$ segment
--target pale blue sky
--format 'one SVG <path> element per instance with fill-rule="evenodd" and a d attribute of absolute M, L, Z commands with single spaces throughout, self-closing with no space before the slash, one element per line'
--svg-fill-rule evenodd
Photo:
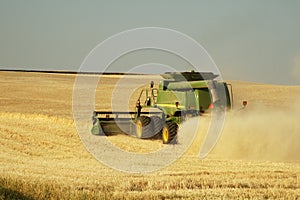
<path fill-rule="evenodd" d="M 55 0 L 51 1 L 29 0 L 25 1 L 19 0 L 0 0 L 0 69 L 62 69 L 77 70 L 85 57 L 95 46 L 110 36 L 128 29 L 153 26 L 173 29 L 186 34 L 198 41 L 209 53 L 219 68 L 224 79 L 230 79 L 252 81 L 265 83 L 299 85 L 300 81 L 300 1 L 296 0 L 256 0 L 182 1 L 177 0 L 167 1 L 86 1 L 73 0 L 63 1 Z M 140 61 L 145 62 L 158 61 L 164 55 L 154 55 L 155 59 L 148 58 Z M 123 63 L 131 64 L 129 56 Z M 172 60 L 172 55 L 164 57 Z M 138 58 L 139 54 L 133 57 Z"/>

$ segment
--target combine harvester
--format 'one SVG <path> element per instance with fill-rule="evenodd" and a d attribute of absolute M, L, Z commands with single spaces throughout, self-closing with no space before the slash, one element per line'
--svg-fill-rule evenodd
<path fill-rule="evenodd" d="M 164 144 L 177 143 L 177 132 L 181 123 L 191 117 L 199 116 L 213 109 L 231 109 L 232 105 L 232 89 L 231 85 L 224 82 L 215 80 L 218 75 L 208 72 L 192 72 L 182 72 L 166 73 L 161 75 L 164 79 L 159 83 L 159 87 L 155 89 L 153 80 L 151 82 L 150 87 L 141 91 L 139 97 L 136 102 L 135 112 L 116 112 L 94 111 L 93 116 L 93 127 L 91 131 L 93 135 L 107 135 L 113 133 L 117 133 L 124 132 L 142 139 L 155 137 L 160 135 Z"/>

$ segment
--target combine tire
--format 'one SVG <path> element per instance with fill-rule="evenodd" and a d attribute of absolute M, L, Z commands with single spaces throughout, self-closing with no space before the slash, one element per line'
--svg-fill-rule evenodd
<path fill-rule="evenodd" d="M 158 116 L 151 116 L 151 123 L 153 130 L 153 136 L 155 136 L 161 133 L 163 127 L 163 123 L 164 123 L 162 119 Z"/>
<path fill-rule="evenodd" d="M 145 116 L 141 116 L 137 119 L 136 126 L 136 134 L 137 138 L 141 138 L 142 139 L 151 137 L 152 132 L 151 119 L 150 117 Z"/>
<path fill-rule="evenodd" d="M 162 136 L 163 144 L 169 144 L 169 143 L 173 144 L 177 143 L 177 136 L 178 126 L 175 122 L 171 121 L 167 121 L 169 122 L 166 122 L 163 128 L 162 132 Z"/>

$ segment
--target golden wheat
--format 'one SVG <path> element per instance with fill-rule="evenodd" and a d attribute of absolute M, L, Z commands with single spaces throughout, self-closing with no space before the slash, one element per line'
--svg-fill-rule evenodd
<path fill-rule="evenodd" d="M 71 113 L 72 97 L 72 90 L 75 77 L 68 75 L 55 75 L 28 73 L 0 72 L 1 83 L 0 92 L 1 105 L 0 120 L 0 199 L 154 199 L 253 199 L 300 199 L 300 193 L 299 134 L 298 116 L 294 109 L 290 116 L 285 116 L 283 111 L 273 113 L 272 108 L 284 102 L 284 109 L 290 109 L 290 100 L 299 97 L 300 91 L 299 87 L 272 86 L 247 83 L 233 82 L 236 105 L 235 111 L 227 116 L 221 139 L 209 157 L 203 160 L 198 159 L 198 155 L 207 126 L 201 126 L 194 141 L 185 154 L 171 165 L 159 171 L 143 174 L 127 174 L 112 169 L 97 161 L 84 147 L 77 133 Z M 110 141 L 126 151 L 135 152 L 153 151 L 162 147 L 160 140 L 145 140 L 141 141 L 132 137 L 122 135 L 110 136 Z M 102 79 L 96 97 L 99 101 L 102 84 L 104 83 L 111 89 L 120 77 Z M 244 98 L 249 99 L 249 110 L 239 110 L 239 103 Z M 270 133 L 266 133 L 266 129 L 274 133 L 275 138 L 268 147 Z M 283 116 L 287 117 L 282 126 L 278 123 L 273 125 L 269 122 L 282 120 Z M 268 112 L 262 113 L 255 109 L 258 106 Z M 209 117 L 204 117 L 204 124 L 209 124 Z M 285 129 L 288 137 L 284 140 L 285 135 L 281 134 Z M 265 90 L 269 91 L 270 95 L 262 94 Z M 284 141 L 286 143 L 279 143 L 275 140 Z M 276 98 L 273 93 L 279 94 Z"/>

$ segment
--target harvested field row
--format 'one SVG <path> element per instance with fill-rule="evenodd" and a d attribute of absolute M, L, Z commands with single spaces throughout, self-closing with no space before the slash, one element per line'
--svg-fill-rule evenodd
<path fill-rule="evenodd" d="M 1 79 L 0 96 L 1 101 L 0 122 L 0 199 L 12 198 L 35 199 L 93 199 L 97 198 L 132 199 L 156 199 L 185 198 L 189 199 L 214 198 L 248 198 L 295 199 L 300 198 L 299 129 L 299 109 L 292 102 L 299 98 L 300 91 L 299 87 L 261 85 L 257 84 L 232 81 L 234 90 L 235 106 L 234 111 L 228 113 L 220 139 L 215 148 L 206 159 L 200 161 L 198 154 L 207 126 L 199 127 L 197 136 L 186 153 L 172 164 L 158 171 L 142 174 L 129 174 L 112 169 L 98 161 L 87 151 L 80 139 L 75 127 L 75 123 L 71 115 L 73 83 L 76 77 L 51 74 L 0 72 Z M 152 151 L 163 147 L 160 140 L 141 140 L 124 135 L 115 135 L 107 138 L 115 145 L 125 151 L 138 153 Z M 105 77 L 104 81 L 111 89 L 116 82 L 115 78 Z M 241 100 L 248 99 L 249 107 L 240 110 Z M 209 117 L 203 117 L 201 123 L 208 125 Z M 279 105 L 285 105 L 278 110 L 273 110 Z M 33 99 L 39 99 L 42 103 L 36 103 Z M 28 96 L 21 96 L 20 91 Z M 101 96 L 96 96 L 98 102 Z M 187 126 L 184 131 L 190 131 Z M 5 92 L 10 88 L 9 93 Z"/>

